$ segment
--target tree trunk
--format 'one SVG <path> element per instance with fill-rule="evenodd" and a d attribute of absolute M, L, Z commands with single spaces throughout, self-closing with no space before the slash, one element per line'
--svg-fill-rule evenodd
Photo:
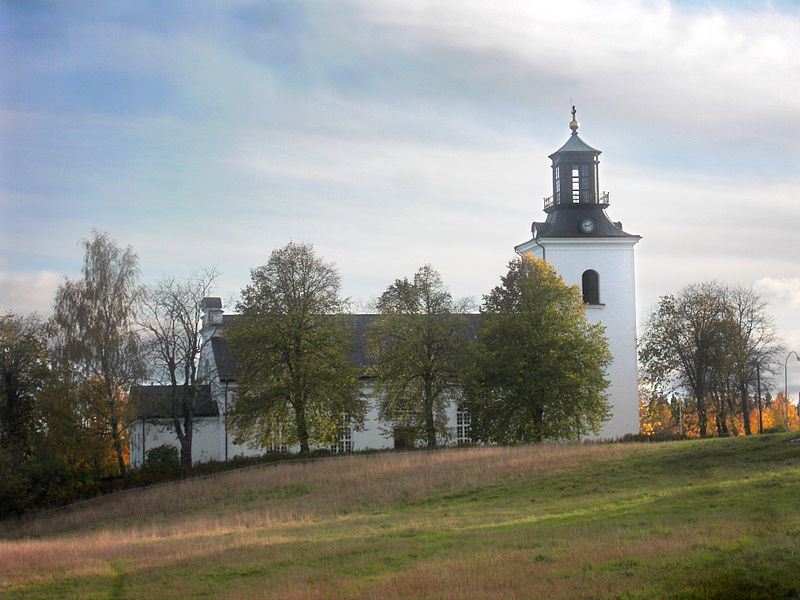
<path fill-rule="evenodd" d="M 119 425 L 115 416 L 112 412 L 111 424 L 112 434 L 115 451 L 117 457 L 121 475 L 126 480 L 128 479 L 128 475 L 124 459 L 122 448 L 121 438 L 119 430 Z"/>
<path fill-rule="evenodd" d="M 183 434 L 180 439 L 181 445 L 180 460 L 181 466 L 187 469 L 191 469 L 193 465 L 192 456 L 193 428 L 193 414 L 195 403 L 196 388 L 193 386 L 184 386 L 182 400 L 183 422 Z"/>
<path fill-rule="evenodd" d="M 747 386 L 745 385 L 740 388 L 741 407 L 744 424 L 745 435 L 751 435 L 750 418 L 750 413 L 748 404 L 747 391 Z"/>
<path fill-rule="evenodd" d="M 707 428 L 707 415 L 706 411 L 705 400 L 702 396 L 698 395 L 696 399 L 698 414 L 698 422 L 700 433 L 701 438 L 705 438 L 708 437 Z"/>
<path fill-rule="evenodd" d="M 432 387 L 430 381 L 426 381 L 424 387 L 424 401 L 425 421 L 426 443 L 428 448 L 433 448 L 437 446 L 435 424 L 434 419 L 433 408 Z"/>
<path fill-rule="evenodd" d="M 185 424 L 184 429 L 184 435 L 181 441 L 180 458 L 180 463 L 183 468 L 191 469 L 193 464 L 192 459 L 192 426 L 188 424 Z"/>
<path fill-rule="evenodd" d="M 543 431 L 544 395 L 543 389 L 540 394 L 541 402 L 538 403 L 534 402 L 532 409 L 532 414 L 534 426 L 534 430 L 533 441 L 536 443 L 540 443 L 544 440 Z"/>
<path fill-rule="evenodd" d="M 300 450 L 301 454 L 309 454 L 309 437 L 305 411 L 305 406 L 303 401 L 299 401 L 294 404 L 297 432 L 300 445 Z"/>
<path fill-rule="evenodd" d="M 763 434 L 763 428 L 762 405 L 761 391 L 760 372 L 760 368 L 758 363 L 756 367 L 757 385 L 758 406 L 759 424 L 759 434 Z"/>

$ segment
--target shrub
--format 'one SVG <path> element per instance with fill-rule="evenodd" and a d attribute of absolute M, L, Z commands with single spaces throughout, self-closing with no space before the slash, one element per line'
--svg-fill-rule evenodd
<path fill-rule="evenodd" d="M 179 469 L 180 465 L 178 449 L 173 446 L 164 444 L 153 448 L 147 451 L 144 467 L 148 469 L 167 471 Z"/>

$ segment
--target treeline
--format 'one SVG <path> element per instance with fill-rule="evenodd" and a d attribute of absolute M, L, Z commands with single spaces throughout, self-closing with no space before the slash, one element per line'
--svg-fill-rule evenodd
<path fill-rule="evenodd" d="M 766 382 L 782 368 L 777 358 L 783 351 L 763 300 L 749 287 L 725 285 L 713 281 L 686 286 L 675 295 L 662 296 L 647 321 L 639 341 L 639 359 L 641 374 L 642 432 L 668 430 L 677 434 L 681 428 L 681 414 L 685 424 L 684 431 L 698 436 L 748 434 L 763 429 L 764 408 L 767 409 L 768 428 L 775 428 L 774 403 L 768 398 Z M 786 398 L 779 403 L 786 408 Z"/>
<path fill-rule="evenodd" d="M 693 398 L 674 395 L 670 396 L 654 393 L 652 389 L 642 388 L 640 392 L 640 436 L 656 440 L 701 437 L 696 403 Z M 752 399 L 753 405 L 750 415 L 750 432 L 771 433 L 800 430 L 800 422 L 797 405 L 787 404 L 782 390 L 774 397 L 767 391 L 759 403 L 757 398 Z M 745 435 L 746 431 L 741 413 L 728 408 L 723 415 L 719 414 L 712 405 L 707 410 L 707 420 L 715 423 L 724 418 L 726 422 L 727 433 L 721 435 Z"/>
<path fill-rule="evenodd" d="M 81 278 L 65 279 L 56 292 L 52 319 L 6 314 L 0 318 L 0 516 L 60 503 L 153 479 L 129 472 L 128 427 L 137 415 L 137 389 L 143 382 L 159 384 L 179 447 L 178 457 L 168 448 L 152 448 L 144 469 L 191 468 L 194 418 L 201 387 L 216 375 L 200 366 L 202 304 L 217 275 L 207 270 L 185 280 L 167 279 L 149 287 L 140 285 L 137 258 L 131 247 L 121 248 L 107 234 L 96 231 L 85 242 Z M 410 278 L 398 279 L 379 296 L 375 321 L 364 334 L 380 415 L 394 432 L 401 431 L 411 445 L 435 446 L 451 440 L 445 412 L 455 403 L 468 409 L 472 427 L 466 431 L 471 440 L 496 442 L 572 439 L 597 431 L 608 413 L 604 370 L 610 359 L 601 327 L 587 323 L 578 289 L 568 287 L 545 262 L 527 258 L 511 262 L 499 285 L 484 297 L 479 328 L 466 315 L 470 304 L 453 300 L 435 269 L 424 265 Z M 312 245 L 291 243 L 274 251 L 265 265 L 252 269 L 251 283 L 242 290 L 237 323 L 226 333 L 237 361 L 238 393 L 228 415 L 235 437 L 270 447 L 299 445 L 303 453 L 337 444 L 344 428 L 362 428 L 368 405 L 359 378 L 365 374 L 353 365 L 354 335 L 346 326 L 347 303 L 341 297 L 338 271 L 315 254 Z"/>
<path fill-rule="evenodd" d="M 128 397 L 131 386 L 143 378 L 145 369 L 136 312 L 142 294 L 136 256 L 131 248 L 120 248 L 105 234 L 94 232 L 91 238 L 83 243 L 85 254 L 81 277 L 74 280 L 66 279 L 57 289 L 52 318 L 45 322 L 35 316 L 3 315 L 0 319 L 0 470 L 0 506 L 3 514 L 14 514 L 31 507 L 57 504 L 118 486 L 116 479 L 127 477 L 127 427 L 131 413 Z"/>

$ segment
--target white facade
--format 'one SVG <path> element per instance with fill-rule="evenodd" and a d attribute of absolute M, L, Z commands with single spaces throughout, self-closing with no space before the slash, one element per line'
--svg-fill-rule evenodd
<path fill-rule="evenodd" d="M 225 461 L 238 457 L 260 456 L 270 451 L 297 452 L 300 446 L 267 448 L 234 443 L 232 433 L 227 430 L 224 417 L 225 403 L 224 392 L 226 385 L 217 387 L 219 393 L 215 395 L 220 411 L 219 416 L 195 418 L 192 452 L 193 463 L 213 461 Z M 365 417 L 364 428 L 359 431 L 352 430 L 349 436 L 344 437 L 338 447 L 324 447 L 334 451 L 359 451 L 389 449 L 395 447 L 392 430 L 380 421 L 371 383 L 364 383 L 363 392 L 370 400 L 369 408 Z M 139 468 L 144 462 L 147 451 L 164 444 L 181 449 L 170 419 L 136 420 L 130 428 L 130 463 L 132 468 Z M 456 404 L 452 403 L 447 410 L 448 421 L 451 425 L 451 438 L 448 443 L 468 442 L 468 425 L 461 424 L 465 417 L 458 418 Z M 228 403 L 233 399 L 235 384 L 227 385 Z"/>
<path fill-rule="evenodd" d="M 576 285 L 581 289 L 583 273 L 588 270 L 595 270 L 599 277 L 599 304 L 588 304 L 585 312 L 590 323 L 601 323 L 605 326 L 612 362 L 607 373 L 610 383 L 608 392 L 612 418 L 604 424 L 599 436 L 602 439 L 612 439 L 639 432 L 638 389 L 638 369 L 636 345 L 636 323 L 634 245 L 639 241 L 639 237 L 617 238 L 576 238 L 533 239 L 514 248 L 521 255 L 529 253 L 535 257 L 544 259 L 554 267 L 568 285 Z"/>

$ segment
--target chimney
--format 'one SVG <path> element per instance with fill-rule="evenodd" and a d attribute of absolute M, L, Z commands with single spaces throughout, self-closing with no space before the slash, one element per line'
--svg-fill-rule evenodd
<path fill-rule="evenodd" d="M 202 330 L 205 330 L 211 327 L 222 325 L 223 319 L 222 301 L 220 297 L 206 297 L 202 299 L 201 308 L 203 312 L 202 325 Z"/>

